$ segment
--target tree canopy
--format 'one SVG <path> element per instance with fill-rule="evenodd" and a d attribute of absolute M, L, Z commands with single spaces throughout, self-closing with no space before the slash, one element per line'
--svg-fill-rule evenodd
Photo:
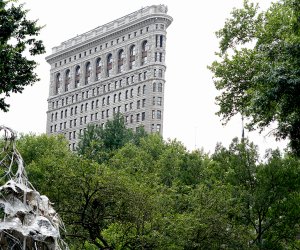
<path fill-rule="evenodd" d="M 261 131 L 271 124 L 275 124 L 276 128 L 272 133 L 279 139 L 289 138 L 291 150 L 300 157 L 300 104 L 299 100 L 300 90 L 300 29 L 299 25 L 300 7 L 297 0 L 285 0 L 273 3 L 266 12 L 260 12 L 258 6 L 245 0 L 243 9 L 233 9 L 230 18 L 226 20 L 224 27 L 215 33 L 220 40 L 220 50 L 217 54 L 219 58 L 208 68 L 214 73 L 214 82 L 217 89 L 221 91 L 216 100 L 220 108 L 218 113 L 226 123 L 230 118 L 238 113 L 247 118 L 247 127 L 252 130 L 258 127 Z"/>
<path fill-rule="evenodd" d="M 37 74 L 33 72 L 37 65 L 37 63 L 33 60 L 29 59 L 29 56 L 33 56 L 41 54 L 45 52 L 45 49 L 42 41 L 36 38 L 42 28 L 37 25 L 37 21 L 28 20 L 26 16 L 28 11 L 24 10 L 22 5 L 16 6 L 14 1 L 5 1 L 1 0 L 0 3 L 0 97 L 0 110 L 7 112 L 9 109 L 9 105 L 6 101 L 6 97 L 9 97 L 13 93 L 22 93 L 24 87 L 33 83 L 39 80 Z M 28 53 L 27 57 L 24 55 Z"/>

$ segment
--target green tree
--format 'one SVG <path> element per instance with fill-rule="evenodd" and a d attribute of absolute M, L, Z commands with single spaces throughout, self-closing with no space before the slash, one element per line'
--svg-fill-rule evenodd
<path fill-rule="evenodd" d="M 300 104 L 299 100 L 300 88 L 300 41 L 299 22 L 300 8 L 297 0 L 285 0 L 273 3 L 266 12 L 259 12 L 258 6 L 245 0 L 243 9 L 233 9 L 230 17 L 225 23 L 224 27 L 216 33 L 220 41 L 219 60 L 212 63 L 209 69 L 213 72 L 215 87 L 222 92 L 216 99 L 220 109 L 218 113 L 226 123 L 230 118 L 238 113 L 247 118 L 247 127 L 251 130 L 258 128 L 262 130 L 272 123 L 276 124 L 276 129 L 272 131 L 277 139 L 289 138 L 291 150 L 300 157 Z"/>
<path fill-rule="evenodd" d="M 219 181 L 232 187 L 231 204 L 233 213 L 227 214 L 233 219 L 237 225 L 244 226 L 248 231 L 247 238 L 251 247 L 255 249 L 296 249 L 299 244 L 297 237 L 299 233 L 300 186 L 299 184 L 300 168 L 299 159 L 288 156 L 282 157 L 278 150 L 270 151 L 267 155 L 264 164 L 258 161 L 257 147 L 247 140 L 240 142 L 236 139 L 234 139 L 228 150 L 219 146 L 212 158 L 224 168 L 222 175 L 216 174 L 220 177 Z"/>
<path fill-rule="evenodd" d="M 136 133 L 130 129 L 126 127 L 123 115 L 119 113 L 117 113 L 112 120 L 107 121 L 104 127 L 97 126 L 93 124 L 88 125 L 87 130 L 81 135 L 79 143 L 77 148 L 77 152 L 81 155 L 85 155 L 87 158 L 92 159 L 100 163 L 107 161 L 113 154 L 116 150 L 124 146 L 126 143 L 131 142 L 138 144 L 141 138 L 145 137 L 148 135 L 142 127 L 139 128 Z"/>
<path fill-rule="evenodd" d="M 28 52 L 32 56 L 38 55 L 45 52 L 44 46 L 41 40 L 37 40 L 36 36 L 40 33 L 41 27 L 37 25 L 37 21 L 28 20 L 26 17 L 27 11 L 23 9 L 23 5 L 16 6 L 10 0 L 6 1 L 1 0 L 0 3 L 0 79 L 0 95 L 5 97 L 0 97 L 0 110 L 7 112 L 9 109 L 9 104 L 7 103 L 5 98 L 10 96 L 11 93 L 22 93 L 24 87 L 33 83 L 39 80 L 34 70 L 38 66 L 36 62 L 25 57 L 24 53 Z"/>

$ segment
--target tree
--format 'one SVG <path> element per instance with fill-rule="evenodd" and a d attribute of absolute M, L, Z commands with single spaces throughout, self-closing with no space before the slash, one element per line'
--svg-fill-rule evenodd
<path fill-rule="evenodd" d="M 139 128 L 136 133 L 130 129 L 126 127 L 123 116 L 119 113 L 117 113 L 112 120 L 107 121 L 104 127 L 97 126 L 93 124 L 89 124 L 86 131 L 81 135 L 79 143 L 77 149 L 78 155 L 85 155 L 87 158 L 92 159 L 100 163 L 107 161 L 117 149 L 123 147 L 126 143 L 131 142 L 138 144 L 141 138 L 147 137 L 147 134 L 143 128 Z"/>
<path fill-rule="evenodd" d="M 5 1 L 1 0 L 0 3 L 0 80 L 0 95 L 5 97 L 0 97 L 0 110 L 7 112 L 9 109 L 9 105 L 6 101 L 6 97 L 9 97 L 11 93 L 22 93 L 24 87 L 33 83 L 39 80 L 34 70 L 38 66 L 36 62 L 25 57 L 24 53 L 28 52 L 32 56 L 38 55 L 44 53 L 45 49 L 42 41 L 35 38 L 39 33 L 41 29 L 41 27 L 37 25 L 37 21 L 28 20 L 26 17 L 27 11 L 23 9 L 23 5 L 17 6 L 14 5 L 11 0 Z"/>
<path fill-rule="evenodd" d="M 300 32 L 299 24 L 300 8 L 297 0 L 284 0 L 274 4 L 265 12 L 259 12 L 258 6 L 245 0 L 243 9 L 234 9 L 231 14 L 231 18 L 226 21 L 224 27 L 215 34 L 220 38 L 220 50 L 217 54 L 220 60 L 213 62 L 209 69 L 213 72 L 215 87 L 222 92 L 216 99 L 220 108 L 218 113 L 226 123 L 230 118 L 238 113 L 247 118 L 247 128 L 252 130 L 258 127 L 261 131 L 272 123 L 276 124 L 276 129 L 272 132 L 277 139 L 289 138 L 291 150 L 300 157 L 300 104 L 299 100 L 300 90 Z"/>
<path fill-rule="evenodd" d="M 217 173 L 223 183 L 232 186 L 232 194 L 230 198 L 233 213 L 228 214 L 235 222 L 235 224 L 242 226 L 248 230 L 247 237 L 249 245 L 255 249 L 299 249 L 299 241 L 296 236 L 299 234 L 300 190 L 299 180 L 300 172 L 299 158 L 287 156 L 282 157 L 278 150 L 268 152 L 265 163 L 259 163 L 258 158 L 257 147 L 247 140 L 240 142 L 235 138 L 227 150 L 219 146 L 212 158 L 223 167 L 224 165 L 224 170 L 221 176 Z"/>

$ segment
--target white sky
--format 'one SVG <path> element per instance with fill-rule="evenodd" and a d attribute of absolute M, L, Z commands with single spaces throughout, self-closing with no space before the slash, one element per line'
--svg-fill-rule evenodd
<path fill-rule="evenodd" d="M 31 10 L 28 14 L 31 19 L 39 19 L 39 25 L 45 25 L 40 36 L 46 47 L 47 53 L 35 59 L 40 63 L 36 71 L 41 81 L 25 88 L 24 94 L 13 94 L 9 100 L 11 107 L 8 113 L 0 112 L 0 124 L 9 126 L 18 132 L 27 133 L 31 132 L 39 134 L 45 132 L 47 103 L 50 73 L 50 67 L 45 60 L 45 56 L 51 54 L 51 49 L 66 40 L 106 23 L 135 11 L 143 7 L 155 4 L 166 4 L 168 8 L 168 14 L 172 16 L 174 20 L 167 31 L 166 66 L 167 64 L 164 115 L 164 138 L 176 139 L 182 142 L 188 149 L 203 148 L 206 152 L 213 151 L 217 142 L 228 145 L 235 136 L 241 136 L 241 117 L 234 118 L 226 127 L 222 126 L 220 118 L 214 114 L 218 109 L 214 99 L 218 92 L 215 90 L 211 74 L 207 67 L 216 58 L 214 53 L 218 48 L 218 41 L 213 33 L 221 28 L 233 7 L 241 7 L 243 0 L 210 0 L 206 1 L 188 0 L 184 1 L 176 0 L 114 0 L 110 1 L 88 0 L 83 1 L 63 0 L 19 0 L 25 3 L 25 8 Z M 263 150 L 270 147 L 282 147 L 285 143 L 276 143 L 273 138 L 265 137 L 269 129 L 261 134 L 253 133 L 245 133 Z M 264 9 L 270 5 L 271 0 L 259 0 L 260 6 Z"/>

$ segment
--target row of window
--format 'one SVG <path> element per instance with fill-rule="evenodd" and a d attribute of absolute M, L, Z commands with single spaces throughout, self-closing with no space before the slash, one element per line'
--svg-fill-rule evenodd
<path fill-rule="evenodd" d="M 77 92 L 76 94 L 71 96 L 70 98 L 72 103 L 82 100 L 89 98 L 89 94 L 91 93 L 91 96 L 100 95 L 100 87 L 96 87 L 98 88 L 94 88 L 89 91 L 89 90 L 81 92 L 81 99 L 79 100 L 79 95 Z M 162 83 L 158 82 L 158 83 L 154 82 L 152 85 L 152 91 L 155 92 L 161 92 L 163 91 L 163 87 Z M 142 85 L 144 86 L 138 86 L 136 95 L 139 96 L 142 94 L 146 94 L 146 85 Z M 102 85 L 102 93 L 106 93 L 112 90 L 111 86 L 112 84 L 110 83 L 108 84 Z M 133 88 L 125 91 L 125 99 L 128 99 L 130 94 L 131 99 L 133 96 Z M 63 106 L 69 104 L 69 97 L 66 97 L 61 99 L 61 107 L 65 107 Z M 115 83 L 114 90 L 118 90 L 117 89 L 122 87 L 122 79 L 118 80 L 120 81 L 115 81 Z M 117 94 L 114 94 L 114 102 L 116 102 L 118 95 L 118 101 L 121 101 L 121 92 Z M 59 103 L 58 100 L 54 102 L 52 102 L 52 109 L 57 108 L 59 107 Z M 96 105 L 98 108 L 98 102 L 100 101 L 96 100 Z"/>
<path fill-rule="evenodd" d="M 146 99 L 136 100 L 136 109 L 144 108 L 146 104 Z M 162 106 L 162 97 L 153 97 L 153 105 L 157 104 L 158 106 Z M 130 110 L 133 110 L 133 102 L 128 103 L 124 104 L 124 112 L 126 112 Z M 76 106 L 70 108 L 70 116 L 77 115 L 78 113 L 78 106 Z M 60 119 L 67 118 L 68 116 L 68 109 L 66 109 L 60 111 Z M 52 113 L 51 116 L 50 121 L 52 122 L 57 121 L 59 112 L 54 112 L 56 113 Z M 80 108 L 80 112 L 83 113 L 84 111 L 88 111 L 88 103 L 84 103 L 86 104 L 81 104 Z M 94 108 L 98 108 L 99 104 L 98 99 L 96 102 L 94 101 L 91 102 L 91 110 L 94 110 Z M 118 106 L 118 112 L 121 112 L 121 106 Z M 103 99 L 103 106 L 105 106 L 105 99 Z M 116 111 L 114 107 L 113 109 L 113 113 L 117 112 Z"/>
<path fill-rule="evenodd" d="M 104 48 L 109 48 L 107 47 L 112 46 L 115 44 L 119 44 L 119 42 L 123 42 L 126 40 L 126 36 L 122 36 L 122 37 L 116 39 L 115 41 L 113 40 L 104 44 L 100 45 L 99 48 L 101 50 Z M 139 32 L 137 31 L 133 32 L 133 34 L 131 34 L 131 33 L 127 35 L 127 39 L 130 39 L 131 37 L 135 37 L 139 34 L 137 33 L 141 34 L 141 36 L 144 32 L 144 29 L 140 29 Z M 83 54 L 83 56 L 91 55 L 93 51 L 92 49 L 87 50 L 89 51 L 84 51 L 83 53 L 79 53 L 78 56 L 78 58 L 81 58 Z M 63 62 L 65 64 L 67 63 L 67 59 L 62 60 L 64 61 L 59 61 L 59 63 L 55 63 L 55 67 L 60 66 L 61 66 Z M 156 47 L 158 47 L 159 40 L 158 36 L 160 36 L 161 35 L 157 35 L 156 40 Z M 160 24 L 160 29 L 163 30 L 164 30 L 164 24 Z M 98 51 L 98 47 L 95 47 L 93 52 L 97 52 Z M 74 55 L 73 60 L 76 60 L 78 55 Z M 149 32 L 149 27 L 146 27 L 145 30 L 147 32 Z M 72 61 L 72 57 L 69 57 L 68 62 L 70 62 Z M 156 29 L 158 29 L 159 25 L 157 23 L 156 25 Z M 162 48 L 162 41 L 160 41 L 161 46 Z"/>
<path fill-rule="evenodd" d="M 117 54 L 117 73 L 122 73 L 125 69 L 125 54 L 124 49 L 120 49 Z M 136 45 L 131 45 L 129 49 L 129 53 L 128 70 L 133 69 L 136 65 Z M 94 71 L 94 81 L 99 81 L 102 71 L 103 65 L 101 57 L 98 57 L 95 62 Z M 84 70 L 84 84 L 86 85 L 91 82 L 92 72 L 92 65 L 90 61 L 85 63 Z M 105 67 L 106 73 L 106 77 L 110 77 L 113 72 L 113 56 L 110 52 L 106 57 Z M 142 42 L 141 61 L 141 65 L 147 64 L 147 57 L 148 49 L 147 42 L 146 40 Z M 64 91 L 67 92 L 71 83 L 71 73 L 70 69 L 67 69 L 64 74 Z M 60 72 L 55 75 L 54 94 L 58 94 L 62 84 L 62 76 Z M 74 83 L 74 88 L 78 87 L 81 80 L 81 68 L 78 64 L 75 68 Z M 163 56 L 162 52 L 155 52 L 155 61 L 159 61 L 162 62 L 162 58 Z"/>
<path fill-rule="evenodd" d="M 69 120 L 67 125 L 67 121 L 56 124 L 50 126 L 50 133 L 57 132 L 64 130 L 68 128 L 73 128 L 77 127 L 78 124 L 77 119 L 71 119 L 73 120 Z M 131 124 L 135 122 L 145 121 L 146 117 L 146 113 L 145 112 L 141 112 L 134 115 L 133 114 L 127 115 L 125 117 L 125 123 L 129 124 L 130 123 Z M 99 117 L 98 112 L 96 113 L 90 114 L 89 121 L 88 120 L 88 116 L 83 116 L 79 118 L 79 125 L 84 125 L 88 123 L 89 122 L 98 121 Z M 152 119 L 162 120 L 162 114 L 161 110 L 152 110 Z M 108 108 L 106 111 L 102 111 L 101 114 L 101 119 L 109 118 L 109 115 L 110 111 Z M 120 106 L 119 106 L 113 110 L 113 115 L 114 115 L 120 112 Z"/>

